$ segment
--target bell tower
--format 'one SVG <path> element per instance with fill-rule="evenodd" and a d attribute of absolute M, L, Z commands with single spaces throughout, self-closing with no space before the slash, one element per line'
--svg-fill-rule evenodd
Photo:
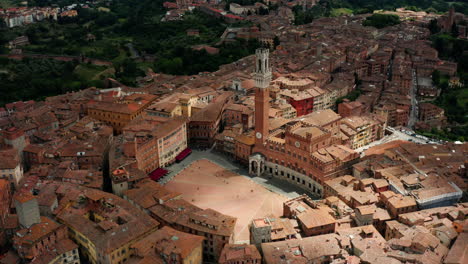
<path fill-rule="evenodd" d="M 258 88 L 266 88 L 270 85 L 271 77 L 271 71 L 269 63 L 269 50 L 264 48 L 260 48 L 256 50 L 256 68 L 254 73 L 255 87 Z"/>
<path fill-rule="evenodd" d="M 255 86 L 255 143 L 256 147 L 262 146 L 269 133 L 269 87 L 271 80 L 271 72 L 269 60 L 269 50 L 267 49 L 261 48 L 256 50 L 256 66 L 254 74 Z"/>

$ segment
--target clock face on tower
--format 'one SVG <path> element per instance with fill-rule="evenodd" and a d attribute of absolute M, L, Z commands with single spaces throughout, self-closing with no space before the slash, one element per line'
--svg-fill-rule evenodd
<path fill-rule="evenodd" d="M 300 143 L 301 142 L 297 141 L 295 142 L 295 146 L 299 148 L 300 147 Z"/>
<path fill-rule="evenodd" d="M 262 138 L 262 134 L 259 132 L 257 132 L 256 135 L 257 138 L 260 139 Z"/>

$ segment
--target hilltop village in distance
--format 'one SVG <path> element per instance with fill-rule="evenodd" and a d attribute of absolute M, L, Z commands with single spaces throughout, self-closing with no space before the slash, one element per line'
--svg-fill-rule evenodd
<path fill-rule="evenodd" d="M 194 10 L 232 24 L 250 20 L 251 26 L 227 27 L 219 41 L 228 43 L 242 39 L 258 41 L 255 53 L 219 67 L 217 71 L 186 75 L 174 75 L 156 72 L 150 68 L 131 85 L 107 76 L 102 88 L 91 87 L 35 100 L 11 102 L 0 108 L 0 264 L 81 264 L 213 263 L 230 264 L 285 264 L 314 263 L 343 264 L 374 263 L 459 264 L 468 263 L 467 143 L 465 135 L 457 134 L 455 141 L 439 136 L 448 126 L 455 135 L 456 129 L 467 125 L 454 118 L 452 110 L 446 112 L 440 98 L 453 91 L 461 91 L 453 104 L 467 104 L 464 64 L 442 56 L 432 42 L 435 28 L 453 40 L 466 41 L 468 17 L 452 8 L 444 15 L 400 8 L 390 11 L 316 18 L 310 23 L 295 25 L 294 5 L 307 10 L 320 3 L 316 0 L 246 4 L 179 0 L 165 3 L 164 21 L 183 20 L 186 13 Z M 8 28 L 16 28 L 50 19 L 78 16 L 75 5 L 66 8 L 32 7 L 1 9 L 0 16 Z M 90 65 L 111 65 L 108 61 L 81 56 L 24 53 L 21 47 L 29 45 L 29 37 L 21 36 L 9 42 L 9 53 L 0 55 L 9 62 L 40 58 L 61 61 L 79 60 Z M 212 45 L 198 45 L 193 48 L 215 55 L 220 50 Z M 186 35 L 199 35 L 199 28 L 187 30 Z"/>

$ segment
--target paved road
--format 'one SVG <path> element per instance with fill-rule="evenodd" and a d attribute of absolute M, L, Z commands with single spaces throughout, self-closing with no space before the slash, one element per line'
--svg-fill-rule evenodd
<path fill-rule="evenodd" d="M 416 73 L 414 69 L 412 71 L 412 82 L 410 91 L 411 101 L 411 110 L 408 122 L 408 127 L 412 129 L 414 125 L 417 121 L 418 117 L 418 103 L 416 95 L 417 91 L 417 84 Z"/>
<path fill-rule="evenodd" d="M 410 129 L 404 128 L 400 129 L 400 130 L 390 127 L 386 128 L 399 138 L 400 139 L 409 141 L 421 144 L 442 144 L 445 142 L 435 139 L 428 138 L 424 136 L 415 134 L 415 132 Z"/>
<path fill-rule="evenodd" d="M 134 47 L 132 43 L 128 43 L 124 46 L 128 47 L 129 50 L 131 54 L 131 58 L 134 59 L 138 58 L 140 57 L 138 52 Z"/>
<path fill-rule="evenodd" d="M 441 144 L 444 142 L 436 141 L 435 139 L 431 139 L 420 135 L 416 135 L 413 131 L 409 129 L 401 130 L 396 129 L 392 127 L 387 127 L 387 132 L 390 132 L 391 134 L 384 136 L 381 140 L 375 141 L 370 144 L 354 150 L 361 153 L 361 156 L 363 156 L 363 152 L 368 149 L 375 146 L 398 140 L 404 140 L 415 143 L 420 144 Z"/>
<path fill-rule="evenodd" d="M 289 198 L 294 198 L 306 192 L 291 184 L 282 180 L 250 176 L 247 169 L 243 165 L 233 162 L 233 159 L 228 157 L 227 156 L 212 149 L 204 150 L 199 150 L 193 149 L 191 154 L 180 163 L 177 163 L 165 168 L 171 172 L 162 178 L 159 182 L 163 185 L 171 180 L 182 170 L 195 161 L 201 159 L 207 159 L 229 170 L 254 181 L 271 191 L 285 196 Z"/>

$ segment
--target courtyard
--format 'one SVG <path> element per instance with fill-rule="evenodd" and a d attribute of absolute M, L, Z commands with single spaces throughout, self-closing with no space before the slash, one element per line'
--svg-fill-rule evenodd
<path fill-rule="evenodd" d="M 192 162 L 171 178 L 165 185 L 166 189 L 182 193 L 184 198 L 188 201 L 201 208 L 211 208 L 227 215 L 237 217 L 237 223 L 235 229 L 235 243 L 249 242 L 249 225 L 253 219 L 264 217 L 268 215 L 281 216 L 283 212 L 283 202 L 298 194 L 294 193 L 287 196 L 283 194 L 277 193 L 270 189 L 265 188 L 264 185 L 246 176 L 241 175 L 234 171 L 207 159 L 200 159 Z"/>

